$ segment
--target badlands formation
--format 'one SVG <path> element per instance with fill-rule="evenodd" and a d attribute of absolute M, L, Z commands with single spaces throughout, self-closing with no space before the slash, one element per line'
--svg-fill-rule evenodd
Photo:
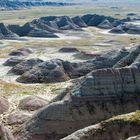
<path fill-rule="evenodd" d="M 4 117 L 2 122 L 0 125 L 0 139 L 5 140 L 87 140 L 115 140 L 126 139 L 130 140 L 139 138 L 140 132 L 140 81 L 140 45 L 133 45 L 133 47 L 127 48 L 118 47 L 106 51 L 99 54 L 85 53 L 85 55 L 92 56 L 90 59 L 83 61 L 73 61 L 57 58 L 46 60 L 37 57 L 31 58 L 29 56 L 34 54 L 35 49 L 27 47 L 22 47 L 18 49 L 15 49 L 8 54 L 8 59 L 3 62 L 3 68 L 8 67 L 9 69 L 7 75 L 11 75 L 16 77 L 14 82 L 20 86 L 24 84 L 25 86 L 32 85 L 51 84 L 72 81 L 72 84 L 59 93 L 56 97 L 49 101 L 39 96 L 33 95 L 20 99 L 14 109 L 17 110 L 9 114 L 4 115 L 10 108 L 10 103 L 6 98 L 2 97 L 0 99 L 0 114 Z M 112 35 L 140 35 L 140 26 L 128 23 L 137 20 L 128 18 L 119 20 L 111 17 L 93 14 L 86 14 L 86 15 L 70 17 L 68 16 L 49 16 L 36 19 L 21 26 L 19 25 L 8 25 L 0 24 L 0 38 L 9 40 L 29 39 L 38 39 L 43 37 L 44 41 L 46 38 L 57 39 L 62 39 L 59 35 L 69 31 L 84 31 L 90 27 L 95 27 Z M 71 47 L 63 47 L 56 51 L 62 54 L 64 53 L 68 55 L 70 53 L 83 53 L 78 48 L 69 46 Z M 6 127 L 5 124 L 14 127 Z"/>
<path fill-rule="evenodd" d="M 125 34 L 123 33 L 132 34 L 140 34 L 140 28 L 139 26 L 128 23 L 129 22 L 136 21 L 140 19 L 132 18 L 134 19 L 129 18 L 123 19 L 118 19 L 108 16 L 99 15 L 93 14 L 85 14 L 87 15 L 71 17 L 69 16 L 52 16 L 42 17 L 38 19 L 34 19 L 33 21 L 26 23 L 23 25 L 22 26 L 18 25 L 11 25 L 5 26 L 2 22 L 0 25 L 0 38 L 5 39 L 14 39 L 20 37 L 28 36 L 29 37 L 34 37 L 53 38 L 59 38 L 59 34 L 58 36 L 57 33 L 62 33 L 65 31 L 71 30 L 80 31 L 84 29 L 82 28 L 92 27 L 96 27 L 102 29 L 108 29 L 110 33 L 119 34 Z"/>
<path fill-rule="evenodd" d="M 73 140 L 100 139 L 102 140 L 107 139 L 111 140 L 112 139 L 117 140 L 121 138 L 126 139 L 131 136 L 139 134 L 139 112 L 134 111 L 139 110 L 140 104 L 140 89 L 139 84 L 140 78 L 140 74 L 139 70 L 140 66 L 140 61 L 139 57 L 140 53 L 140 44 L 129 49 L 120 49 L 112 50 L 100 56 L 88 61 L 82 62 L 73 63 L 62 60 L 57 60 L 43 61 L 39 59 L 34 59 L 26 60 L 19 61 L 19 59 L 14 59 L 8 60 L 5 64 L 12 65 L 12 69 L 8 72 L 22 75 L 16 80 L 19 82 L 31 83 L 54 82 L 59 82 L 75 78 L 78 78 L 74 84 L 74 85 L 68 88 L 62 92 L 54 99 L 49 103 L 47 103 L 41 99 L 31 97 L 28 99 L 22 101 L 19 105 L 20 108 L 32 109 L 37 108 L 44 107 L 39 110 L 29 119 L 22 124 L 20 128 L 16 129 L 13 133 L 15 139 L 20 140 L 51 140 L 68 139 Z M 25 52 L 32 53 L 29 50 L 21 49 L 16 52 L 23 52 L 19 54 L 22 54 L 25 50 Z M 31 106 L 34 99 L 37 103 L 38 107 Z M 121 115 L 122 114 L 128 114 L 120 116 L 110 119 L 113 116 Z M 13 52 L 10 54 L 18 54 Z"/>

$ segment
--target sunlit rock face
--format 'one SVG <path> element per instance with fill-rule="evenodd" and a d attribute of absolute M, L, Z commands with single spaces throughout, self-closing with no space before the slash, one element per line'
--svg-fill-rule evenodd
<path fill-rule="evenodd" d="M 127 93 L 135 93 L 140 92 L 140 88 L 138 83 L 137 83 L 140 79 L 140 75 L 138 69 L 134 68 L 122 68 L 120 69 L 109 69 L 97 70 L 93 72 L 92 72 L 83 79 L 80 82 L 80 89 L 78 88 L 75 88 L 72 93 L 74 94 L 72 95 L 83 96 L 112 96 L 116 95 L 121 97 L 125 95 L 130 95 Z M 78 89 L 78 91 L 76 90 Z"/>

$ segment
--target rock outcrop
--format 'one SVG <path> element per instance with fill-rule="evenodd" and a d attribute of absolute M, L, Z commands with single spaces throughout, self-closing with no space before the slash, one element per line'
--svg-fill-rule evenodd
<path fill-rule="evenodd" d="M 126 33 L 131 34 L 140 34 L 140 26 L 135 25 L 131 24 L 124 24 L 120 26 L 122 27 L 122 28 Z"/>
<path fill-rule="evenodd" d="M 99 24 L 98 27 L 104 29 L 112 29 L 113 27 L 113 25 L 107 20 L 105 20 Z"/>
<path fill-rule="evenodd" d="M 140 28 L 139 26 L 126 23 L 127 22 L 132 20 L 130 19 L 121 19 L 123 20 L 116 19 L 112 17 L 100 15 L 92 14 L 85 14 L 87 15 L 80 16 L 76 16 L 72 17 L 68 16 L 54 16 L 42 17 L 38 19 L 34 19 L 33 21 L 27 23 L 22 26 L 16 25 L 9 25 L 8 28 L 10 31 L 20 36 L 41 37 L 50 38 L 55 38 L 60 37 L 55 33 L 63 33 L 65 29 L 66 30 L 69 30 L 82 31 L 84 27 L 85 28 L 89 26 L 92 26 L 104 29 L 111 29 L 110 32 L 111 33 L 119 33 L 117 34 L 123 33 L 136 34 L 140 34 Z"/>
<path fill-rule="evenodd" d="M 14 66 L 22 62 L 24 60 L 21 58 L 16 57 L 12 57 L 10 58 L 2 65 L 7 66 Z"/>
<path fill-rule="evenodd" d="M 9 101 L 5 98 L 4 97 L 0 97 L 0 114 L 2 114 L 7 111 L 8 111 L 10 104 L 9 106 Z"/>
<path fill-rule="evenodd" d="M 43 107 L 49 103 L 45 100 L 39 97 L 35 96 L 29 96 L 21 100 L 20 101 L 18 107 L 23 110 L 34 111 L 39 109 Z"/>
<path fill-rule="evenodd" d="M 80 27 L 87 27 L 86 23 L 84 22 L 80 16 L 77 16 L 72 18 L 73 23 L 79 26 Z"/>
<path fill-rule="evenodd" d="M 111 17 L 100 15 L 93 14 L 92 16 L 92 14 L 89 14 L 82 16 L 82 20 L 89 26 L 97 26 L 103 22 L 103 21 L 107 20 L 111 23 L 115 21 L 116 19 Z"/>
<path fill-rule="evenodd" d="M 62 139 L 60 140 L 116 140 L 125 139 L 130 136 L 137 135 L 139 134 L 139 127 L 140 123 L 138 119 L 139 115 L 135 112 L 135 113 L 128 114 L 115 117 L 105 121 L 98 124 L 87 127 L 83 129 L 77 131 L 69 136 Z M 140 136 L 136 136 L 128 139 L 126 140 L 139 140 L 140 138 Z M 134 121 L 134 116 L 136 117 Z M 132 122 L 135 121 L 137 122 Z"/>
<path fill-rule="evenodd" d="M 38 64 L 43 62 L 43 60 L 39 59 L 28 59 L 30 60 L 25 60 L 20 63 L 19 63 L 12 68 L 8 73 L 13 73 L 17 75 L 20 75 L 26 72 L 27 71 L 28 71 L 34 67 L 32 66 L 38 65 Z"/>
<path fill-rule="evenodd" d="M 17 79 L 18 82 L 29 83 L 39 83 L 60 82 L 68 80 L 72 78 L 77 78 L 85 75 L 94 70 L 114 67 L 115 68 L 123 67 L 131 65 L 133 63 L 140 53 L 139 45 L 129 50 L 123 49 L 125 48 L 112 50 L 108 52 L 101 55 L 97 56 L 90 60 L 82 62 L 78 62 L 74 63 L 68 61 L 64 61 L 59 59 L 56 59 L 48 61 L 43 62 L 45 61 L 39 59 L 35 59 L 23 60 L 23 61 L 19 63 L 16 61 L 18 60 L 13 60 L 12 58 L 5 63 L 9 63 L 11 59 L 12 63 L 13 61 L 18 63 L 17 65 L 12 66 L 14 67 L 7 73 L 13 73 L 18 75 L 22 75 Z M 74 51 L 78 51 L 77 49 L 73 48 L 62 48 L 61 51 Z M 21 51 L 13 52 L 10 54 L 15 54 L 17 55 L 24 54 L 25 49 L 23 52 L 20 50 Z"/>
<path fill-rule="evenodd" d="M 32 50 L 28 48 L 22 48 L 11 52 L 9 55 L 12 56 L 26 56 L 32 53 Z"/>
<path fill-rule="evenodd" d="M 56 23 L 56 25 L 50 24 L 53 23 L 49 21 L 47 22 L 45 21 L 40 18 L 41 19 L 36 19 L 31 22 L 32 24 L 38 28 L 39 28 L 43 30 L 45 30 L 49 32 L 55 33 L 59 32 L 58 33 L 62 31 L 58 30 L 58 27 Z"/>
<path fill-rule="evenodd" d="M 22 26 L 12 26 L 12 24 L 9 28 L 9 29 L 17 34 L 22 37 L 23 36 L 27 36 L 30 31 L 34 29 L 36 29 L 36 27 L 33 27 L 35 26 L 30 23 L 26 23 Z"/>
<path fill-rule="evenodd" d="M 81 52 L 80 52 L 83 57 L 89 58 L 93 58 L 101 56 L 101 54 L 99 53 L 88 51 L 83 51 Z"/>
<path fill-rule="evenodd" d="M 67 61 L 65 62 L 63 62 L 64 68 L 66 72 L 69 76 L 69 77 L 74 78 L 80 77 L 85 75 L 92 71 L 97 69 L 110 68 L 112 67 L 119 61 L 124 57 L 128 55 L 130 53 L 125 49 L 115 49 L 117 50 L 112 50 L 106 53 L 101 55 L 102 56 L 98 56 L 93 59 L 83 62 L 75 63 L 71 63 Z"/>
<path fill-rule="evenodd" d="M 139 109 L 139 100 L 140 98 L 134 95 L 133 96 L 133 97 L 126 94 L 122 98 L 117 96 L 120 96 L 116 94 L 114 97 L 105 95 L 97 96 L 83 97 L 85 96 L 79 97 L 75 95 L 74 97 L 70 98 L 67 97 L 69 101 L 60 101 L 53 103 L 52 103 L 38 112 L 38 113 L 33 116 L 31 120 L 24 124 L 20 131 L 17 135 L 17 139 L 21 139 L 34 140 L 58 140 L 77 130 L 90 125 L 93 124 L 97 123 L 103 120 L 119 114 L 128 113 L 133 111 Z M 85 89 L 88 90 L 89 88 Z"/>
<path fill-rule="evenodd" d="M 78 52 L 80 51 L 76 48 L 72 47 L 66 47 L 59 49 L 59 52 L 63 52 L 70 53 L 74 52 Z"/>
<path fill-rule="evenodd" d="M 139 55 L 140 53 L 140 46 L 138 46 L 134 48 L 131 48 L 130 52 L 127 56 L 123 58 L 114 65 L 114 68 L 116 68 L 128 66 L 132 64 Z"/>
<path fill-rule="evenodd" d="M 108 32 L 118 34 L 122 34 L 126 32 L 121 28 L 123 27 L 119 26 L 113 28 Z"/>
<path fill-rule="evenodd" d="M 79 26 L 74 23 L 70 17 L 66 16 L 61 16 L 63 17 L 58 17 L 55 19 L 56 23 L 59 28 L 59 29 L 64 30 L 81 30 L 81 28 L 79 28 Z"/>
<path fill-rule="evenodd" d="M 3 124 L 0 124 L 0 139 L 3 140 L 15 140 L 14 136 L 12 134 L 9 129 L 4 126 Z"/>
<path fill-rule="evenodd" d="M 25 70 L 21 77 L 18 78 L 17 81 L 25 83 L 41 83 L 58 82 L 62 82 L 68 80 L 69 80 L 69 78 L 67 74 L 65 72 L 62 62 L 62 60 L 56 59 L 57 60 L 52 60 L 41 63 L 36 66 L 32 67 L 30 71 L 29 68 Z M 24 66 L 23 68 L 25 68 Z M 16 70 L 18 70 L 17 68 Z"/>
<path fill-rule="evenodd" d="M 9 72 L 9 73 L 13 72 L 12 73 L 21 75 L 22 76 L 17 79 L 18 82 L 29 83 L 41 83 L 58 82 L 62 82 L 70 79 L 71 78 L 75 78 L 80 77 L 85 75 L 93 70 L 97 69 L 108 68 L 112 67 L 119 61 L 124 57 L 128 55 L 129 53 L 127 50 L 123 49 L 115 49 L 117 50 L 113 50 L 102 55 L 91 60 L 84 62 L 71 63 L 71 62 L 58 59 L 48 61 L 44 62 L 36 63 L 29 64 L 31 63 L 27 63 L 31 61 L 32 60 L 27 60 L 20 63 L 13 67 Z"/>
<path fill-rule="evenodd" d="M 7 116 L 6 121 L 8 125 L 15 125 L 22 124 L 28 120 L 29 120 L 30 116 L 30 115 L 27 114 L 19 111 L 12 113 Z"/>
<path fill-rule="evenodd" d="M 57 101 L 53 102 L 42 109 L 31 118 L 31 120 L 26 122 L 19 131 L 15 134 L 17 139 L 38 140 L 58 140 L 77 130 L 93 124 L 98 123 L 103 120 L 110 118 L 110 117 L 126 113 L 129 113 L 139 109 L 140 105 L 140 88 L 139 84 L 140 80 L 140 74 L 139 70 L 140 66 L 140 62 L 138 58 L 132 64 L 126 67 L 118 68 L 102 68 L 98 70 L 94 70 L 85 76 L 79 79 L 64 95 L 62 92 L 62 96 Z M 136 134 L 139 130 L 139 125 L 134 126 L 130 126 L 130 123 L 126 124 L 124 122 L 126 129 L 122 130 L 122 128 L 117 126 L 112 123 L 112 128 L 110 124 L 106 126 L 108 130 L 103 137 L 99 136 L 99 139 L 105 138 L 106 140 L 111 130 L 115 128 L 118 135 L 115 137 L 116 133 L 112 133 L 112 137 L 109 137 L 109 139 L 114 138 L 114 139 L 119 138 L 128 138 L 130 135 L 125 135 L 125 130 L 129 132 L 133 127 L 135 131 L 131 131 L 130 136 L 137 135 Z M 95 138 L 97 138 L 98 135 L 95 135 Z M 139 49 L 139 46 L 135 47 Z M 122 134 L 119 135 L 120 131 Z M 115 61 L 117 59 L 112 59 Z M 118 123 L 122 124 L 121 122 Z"/>
<path fill-rule="evenodd" d="M 139 81 L 139 75 L 138 68 L 125 67 L 127 68 L 113 69 L 106 69 L 96 70 L 91 73 L 84 78 L 86 79 L 80 80 L 80 84 L 81 85 L 77 85 L 78 88 L 79 86 L 81 87 L 77 89 L 77 88 L 73 89 L 73 91 L 74 95 L 79 96 L 93 96 L 94 92 L 97 96 L 100 95 L 105 96 L 111 94 L 112 96 L 117 94 L 118 97 L 125 96 L 125 92 L 129 97 L 129 92 L 134 93 L 140 92 L 139 87 L 135 82 Z M 100 83 L 101 85 L 97 84 Z M 93 83 L 94 85 L 94 86 L 92 85 Z M 91 88 L 90 86 L 91 83 Z M 107 80 L 108 78 L 108 82 Z M 95 79 L 97 80 L 94 80 Z"/>
<path fill-rule="evenodd" d="M 58 36 L 54 34 L 44 30 L 40 29 L 34 29 L 30 31 L 27 36 L 31 37 L 35 37 L 48 38 L 58 38 Z"/>
<path fill-rule="evenodd" d="M 17 38 L 18 36 L 7 28 L 3 23 L 0 23 L 0 39 L 8 39 Z"/>

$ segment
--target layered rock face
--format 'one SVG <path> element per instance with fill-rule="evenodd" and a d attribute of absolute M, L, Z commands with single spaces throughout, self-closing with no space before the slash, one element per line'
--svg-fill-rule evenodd
<path fill-rule="evenodd" d="M 49 105 L 41 110 L 35 115 L 34 115 L 32 119 L 24 124 L 20 131 L 20 132 L 15 133 L 17 139 L 40 140 L 58 140 L 77 130 L 85 127 L 99 122 L 103 120 L 119 114 L 121 114 L 131 112 L 137 109 L 139 109 L 139 103 L 138 103 L 140 98 L 134 97 L 136 98 L 130 97 L 132 98 L 122 100 L 116 97 L 116 99 L 111 97 L 109 98 L 111 99 L 100 97 L 94 97 L 96 98 L 89 97 L 89 99 L 83 97 L 82 99 L 77 98 L 71 99 L 68 100 L 72 100 L 71 102 L 63 101 L 56 102 Z"/>
<path fill-rule="evenodd" d="M 127 140 L 139 140 L 140 138 L 140 136 L 139 136 L 134 137 L 130 138 L 127 137 L 135 135 L 139 134 L 139 127 L 140 123 L 138 119 L 139 116 L 135 115 L 138 113 L 130 113 L 132 114 L 128 114 L 115 117 L 105 121 L 98 124 L 87 127 L 83 129 L 79 130 L 72 134 L 67 137 L 66 137 L 60 140 L 117 140 L 129 138 Z M 135 116 L 136 117 L 135 120 L 131 119 Z M 135 123 L 132 121 L 136 121 Z M 131 131 L 134 130 L 136 131 Z"/>
<path fill-rule="evenodd" d="M 140 80 L 140 74 L 139 70 L 140 66 L 140 62 L 139 59 L 133 60 L 128 66 L 120 68 L 110 68 L 104 69 L 94 70 L 85 76 L 81 78 L 75 83 L 73 87 L 68 90 L 65 94 L 62 93 L 61 101 L 58 100 L 61 98 L 58 98 L 57 102 L 53 102 L 47 106 L 42 109 L 32 117 L 30 121 L 26 122 L 19 131 L 14 134 L 18 140 L 22 139 L 33 140 L 58 140 L 77 130 L 96 123 L 109 118 L 116 115 L 132 112 L 139 109 L 140 105 L 140 88 L 139 84 Z M 134 127 L 134 131 L 132 130 L 132 134 L 136 134 L 134 133 L 139 127 Z M 128 126 L 126 124 L 126 130 L 130 130 L 129 123 Z M 134 50 L 138 51 L 140 47 L 138 46 Z M 114 138 L 114 133 L 111 137 L 116 139 L 122 136 Z M 118 130 L 117 126 L 114 126 L 114 129 Z M 105 136 L 102 138 L 106 138 L 106 134 Z M 134 57 L 136 56 L 130 55 Z"/>
<path fill-rule="evenodd" d="M 135 66 L 137 67 L 132 67 L 116 69 L 106 69 L 96 70 L 87 75 L 84 79 L 80 80 L 80 84 L 80 88 L 77 88 L 79 85 L 76 86 L 76 88 L 74 88 L 72 94 L 76 95 L 77 96 L 95 96 L 113 96 L 117 94 L 117 96 L 121 98 L 121 97 L 125 96 L 125 92 L 128 97 L 129 97 L 129 93 L 132 94 L 136 94 L 140 92 L 139 81 L 140 75 L 139 71 L 139 67 Z"/>

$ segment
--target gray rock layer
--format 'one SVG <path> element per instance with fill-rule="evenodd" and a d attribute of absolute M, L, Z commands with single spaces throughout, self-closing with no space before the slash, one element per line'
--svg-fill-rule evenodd
<path fill-rule="evenodd" d="M 122 97 L 126 94 L 128 97 L 130 92 L 130 95 L 134 95 L 140 92 L 140 88 L 139 84 L 140 80 L 140 73 L 139 69 L 134 67 L 135 68 L 127 67 L 129 68 L 113 69 L 106 69 L 96 70 L 92 72 L 82 79 L 79 82 L 73 89 L 72 91 L 72 95 L 77 96 L 81 96 L 79 97 L 86 96 L 115 96 Z"/>

